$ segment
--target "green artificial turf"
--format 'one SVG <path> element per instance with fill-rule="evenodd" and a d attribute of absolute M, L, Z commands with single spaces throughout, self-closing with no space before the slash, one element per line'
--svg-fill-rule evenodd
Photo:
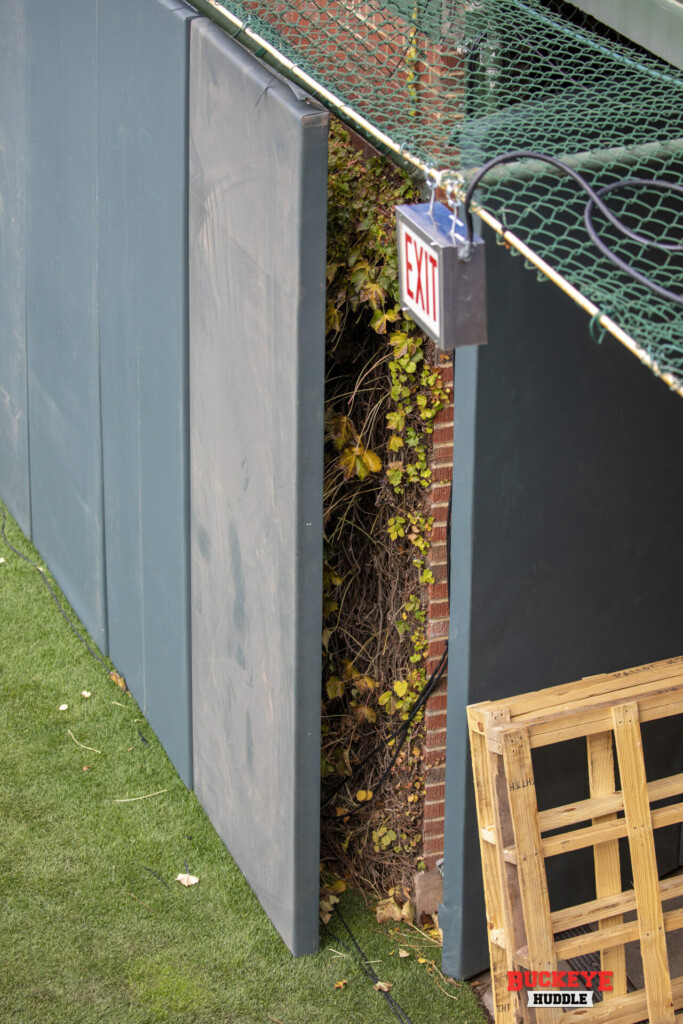
<path fill-rule="evenodd" d="M 5 1024 L 132 1024 L 154 1022 L 193 1024 L 391 1024 L 396 1018 L 351 955 L 323 933 L 320 954 L 293 960 L 193 795 L 184 786 L 130 694 L 122 693 L 69 629 L 37 572 L 0 541 L 0 681 L 0 1020 Z M 412 946 L 408 959 L 398 959 L 398 948 L 411 942 L 381 930 L 357 893 L 342 896 L 344 914 L 382 980 L 393 983 L 392 993 L 415 1024 L 478 1024 L 485 1019 L 469 986 L 447 984 L 452 999 L 443 994 Z M 42 565 L 42 560 L 8 516 L 6 530 L 10 542 Z M 186 889 L 174 879 L 186 866 L 200 883 Z M 115 800 L 160 792 L 156 797 L 124 803 Z M 439 963 L 440 951 L 425 946 L 425 955 Z M 333 918 L 331 926 L 341 936 L 341 924 Z M 334 989 L 335 982 L 347 979 L 346 988 Z"/>

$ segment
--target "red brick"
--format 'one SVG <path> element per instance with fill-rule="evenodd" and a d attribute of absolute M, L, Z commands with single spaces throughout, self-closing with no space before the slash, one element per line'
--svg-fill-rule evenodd
<path fill-rule="evenodd" d="M 432 434 L 434 445 L 441 444 L 447 444 L 452 450 L 453 444 L 453 422 L 449 424 L 439 424 L 434 430 Z"/>
<path fill-rule="evenodd" d="M 432 735 L 426 735 L 424 742 L 424 751 L 425 757 L 428 763 L 438 761 L 441 756 L 445 757 L 446 747 L 446 730 L 436 732 Z"/>
<path fill-rule="evenodd" d="M 441 374 L 443 384 L 453 383 L 453 367 L 452 360 L 448 362 L 443 364 L 439 367 Z"/>
<path fill-rule="evenodd" d="M 443 761 L 445 764 L 445 757 L 446 751 L 445 746 L 443 748 L 431 749 L 425 749 L 425 763 L 428 765 Z"/>
<path fill-rule="evenodd" d="M 433 548 L 435 543 L 442 542 L 447 540 L 447 529 L 446 525 L 438 525 L 434 524 L 430 533 L 430 540 Z"/>
<path fill-rule="evenodd" d="M 423 824 L 423 833 L 425 837 L 436 836 L 443 836 L 444 832 L 444 819 L 425 820 Z M 428 840 L 429 839 L 425 838 L 425 846 Z"/>
<path fill-rule="evenodd" d="M 432 481 L 436 483 L 446 481 L 450 482 L 452 477 L 452 465 L 441 465 L 432 467 Z"/>
<path fill-rule="evenodd" d="M 443 831 L 443 824 L 445 813 L 445 802 L 443 801 L 437 801 L 425 802 L 424 807 L 424 820 L 432 822 L 440 822 L 442 831 Z M 433 830 L 426 829 L 428 834 L 434 834 Z"/>
<path fill-rule="evenodd" d="M 428 778 L 426 785 L 426 797 L 425 808 L 433 801 L 445 801 L 445 782 L 436 782 L 432 783 Z"/>
<path fill-rule="evenodd" d="M 453 450 L 451 444 L 445 444 L 441 445 L 435 445 L 433 449 L 431 465 L 433 470 L 437 467 L 446 465 L 448 466 L 452 466 L 453 458 Z"/>
<path fill-rule="evenodd" d="M 447 583 L 447 563 L 444 562 L 440 564 L 430 564 L 430 568 L 436 584 L 443 583 Z"/>
<path fill-rule="evenodd" d="M 423 859 L 424 859 L 427 870 L 431 870 L 436 867 L 436 863 L 443 855 L 443 845 L 440 850 L 433 853 L 429 855 L 425 855 Z"/>
<path fill-rule="evenodd" d="M 445 692 L 433 694 L 427 701 L 427 712 L 436 711 L 445 711 L 447 706 L 447 694 Z"/>
<path fill-rule="evenodd" d="M 441 599 L 448 599 L 448 585 L 446 581 L 441 583 L 430 585 L 428 589 L 428 596 L 431 603 Z"/>
<path fill-rule="evenodd" d="M 428 709 L 426 718 L 427 724 L 428 738 L 430 738 L 432 734 L 438 730 L 446 730 L 446 713 L 436 711 L 432 714 Z"/>
<path fill-rule="evenodd" d="M 438 857 L 443 856 L 443 848 L 444 842 L 442 829 L 441 835 L 435 835 L 425 838 L 423 850 L 425 854 L 434 854 Z"/>
<path fill-rule="evenodd" d="M 426 773 L 426 785 L 431 786 L 436 783 L 445 782 L 445 765 L 438 766 L 429 766 Z"/>
<path fill-rule="evenodd" d="M 431 491 L 431 499 L 432 505 L 443 504 L 447 507 L 451 489 L 449 484 L 432 484 Z"/>
<path fill-rule="evenodd" d="M 433 600 L 429 602 L 429 617 L 435 619 L 448 618 L 449 612 L 449 604 L 448 600 Z"/>
<path fill-rule="evenodd" d="M 428 635 L 430 639 L 436 637 L 447 637 L 449 632 L 449 619 L 444 619 L 442 620 L 430 621 L 428 625 Z"/>
<path fill-rule="evenodd" d="M 432 544 L 432 545 L 429 551 L 429 555 L 430 563 L 435 564 L 445 564 L 447 561 L 447 545 L 443 543 Z"/>

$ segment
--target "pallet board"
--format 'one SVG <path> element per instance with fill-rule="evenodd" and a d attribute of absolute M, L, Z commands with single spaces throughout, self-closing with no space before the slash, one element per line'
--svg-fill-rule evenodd
<path fill-rule="evenodd" d="M 467 708 L 486 900 L 496 1024 L 518 1022 L 596 1024 L 601 1021 L 635 1024 L 647 1017 L 654 1024 L 672 1024 L 683 1007 L 683 978 L 671 979 L 665 934 L 683 927 L 683 909 L 667 909 L 666 903 L 683 893 L 683 876 L 659 881 L 654 840 L 655 830 L 683 820 L 683 801 L 652 809 L 652 803 L 683 794 L 683 774 L 648 781 L 643 753 L 641 722 L 683 713 L 683 659 L 676 658 L 622 672 L 593 677 L 571 684 Z M 601 968 L 613 974 L 613 990 L 593 1007 L 563 1011 L 557 1007 L 527 1008 L 525 993 L 508 992 L 507 970 L 556 970 L 560 960 L 596 951 L 601 953 Z M 591 798 L 538 812 L 531 748 L 556 744 L 585 736 Z M 551 911 L 547 893 L 546 858 L 586 847 L 593 847 L 596 899 Z M 644 988 L 627 994 L 625 943 L 639 940 L 645 979 Z M 627 839 L 634 889 L 623 892 L 619 839 Z M 556 940 L 558 933 L 590 924 L 597 930 Z M 624 915 L 635 912 L 635 920 L 624 920 Z"/>

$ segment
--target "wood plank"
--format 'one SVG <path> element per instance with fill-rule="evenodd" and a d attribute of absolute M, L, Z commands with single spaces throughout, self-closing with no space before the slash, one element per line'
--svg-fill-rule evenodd
<path fill-rule="evenodd" d="M 644 988 L 617 999 L 599 1003 L 590 1009 L 577 1008 L 564 1014 L 562 1024 L 638 1024 L 647 1014 L 646 994 Z M 683 1007 L 683 977 L 672 980 L 672 989 L 674 1005 L 677 1010 Z M 653 1020 L 651 1024 L 660 1024 L 660 1022 Z"/>
<path fill-rule="evenodd" d="M 578 801 L 539 812 L 539 823 L 542 832 L 579 823 L 600 816 L 623 810 L 623 797 L 620 790 L 609 795 Z M 683 793 L 683 773 L 650 781 L 647 786 L 648 798 L 650 803 Z"/>
<path fill-rule="evenodd" d="M 570 702 L 578 703 L 595 695 L 613 692 L 639 682 L 655 682 L 664 678 L 668 679 L 683 674 L 683 655 L 677 657 L 613 673 L 602 674 L 538 691 L 534 691 L 493 702 L 488 701 L 470 705 L 471 719 L 474 728 L 483 733 L 483 714 L 504 706 L 508 709 L 511 721 L 528 712 L 537 712 Z"/>
<path fill-rule="evenodd" d="M 542 846 L 544 856 L 549 857 L 625 837 L 628 833 L 626 818 L 619 818 L 613 821 L 567 832 L 543 839 Z M 656 829 L 683 821 L 683 802 L 660 808 L 651 811 L 652 826 Z M 514 845 L 504 849 L 504 859 L 510 863 L 516 863 L 517 854 Z"/>
<path fill-rule="evenodd" d="M 557 968 L 550 918 L 550 907 L 538 815 L 535 784 L 528 733 L 525 728 L 506 730 L 503 741 L 503 758 L 511 820 L 515 844 L 518 854 L 518 880 L 531 969 L 549 971 Z M 535 1011 L 535 1019 L 541 1024 L 559 1024 L 563 1016 L 561 1009 L 556 1007 L 545 1007 Z"/>
<path fill-rule="evenodd" d="M 555 953 L 559 961 L 593 952 L 614 950 L 625 943 L 638 940 L 640 936 L 639 920 L 633 920 L 555 942 Z M 683 928 L 683 907 L 663 914 L 664 927 L 665 933 Z M 526 969 L 531 969 L 527 947 L 523 947 L 515 952 L 515 962 Z M 613 992 L 605 995 L 613 997 Z M 602 968 L 607 970 L 612 968 Z"/>
<path fill-rule="evenodd" d="M 581 926 L 595 922 L 618 913 L 622 914 L 636 909 L 635 893 L 632 889 L 617 896 L 594 900 L 562 909 L 553 913 L 551 917 L 554 933 Z M 660 881 L 660 899 L 664 902 L 683 895 L 683 874 Z"/>
<path fill-rule="evenodd" d="M 530 744 L 533 748 L 561 742 L 578 737 L 584 737 L 610 728 L 611 710 L 614 705 L 613 701 L 606 701 L 589 707 L 584 711 L 564 712 L 560 715 L 544 717 L 529 725 Z M 638 701 L 641 722 L 683 714 L 683 682 L 677 685 L 639 695 Z M 492 750 L 500 752 L 502 734 L 505 728 L 515 728 L 514 723 L 509 726 L 493 730 L 489 738 L 489 744 Z"/>
<path fill-rule="evenodd" d="M 486 908 L 493 995 L 497 1024 L 514 1024 L 515 1016 L 513 999 L 507 985 L 507 971 L 512 968 L 511 952 L 506 949 L 505 936 L 505 918 L 500 885 L 500 860 L 498 850 L 484 839 L 484 829 L 480 827 L 480 848 Z M 478 822 L 489 822 L 492 831 L 495 818 L 495 810 L 488 754 L 485 737 L 470 728 L 470 744 Z M 493 719 L 497 722 L 503 720 L 502 715 L 507 717 L 505 712 L 498 712 Z"/>
<path fill-rule="evenodd" d="M 515 843 L 511 817 L 508 787 L 502 756 L 490 753 L 485 735 L 484 742 L 488 764 L 491 794 L 493 799 L 496 840 L 495 850 L 500 888 L 501 907 L 506 940 L 506 969 L 513 968 L 512 953 L 519 944 L 526 945 L 526 937 L 517 867 L 504 861 L 503 854 L 506 843 Z M 512 1020 L 531 1021 L 530 1011 L 525 1007 L 522 993 L 507 992 L 507 979 L 501 981 L 500 989 L 504 989 L 502 996 L 496 995 L 496 1020 L 512 1013 Z M 502 708 L 492 713 L 487 725 L 490 729 L 496 726 L 499 716 L 508 713 Z"/>
<path fill-rule="evenodd" d="M 615 794 L 615 780 L 612 730 L 601 733 L 587 737 L 587 749 L 590 791 L 593 798 Z M 595 889 L 597 898 L 613 896 L 622 892 L 619 846 L 618 839 L 594 845 Z M 601 946 L 601 970 L 613 972 L 612 991 L 604 993 L 607 1000 L 627 994 L 627 984 L 625 964 L 625 950 L 623 945 L 608 948 Z M 599 931 L 623 924 L 623 918 L 620 914 L 599 921 Z M 617 814 L 613 812 L 593 817 L 593 826 L 616 820 Z M 562 955 L 557 949 L 558 957 Z"/>
<path fill-rule="evenodd" d="M 614 731 L 624 802 L 640 932 L 640 944 L 644 976 L 646 980 L 647 1006 L 650 1020 L 659 1024 L 673 1024 L 674 1010 L 663 917 L 658 880 L 653 828 L 646 788 L 647 783 L 640 730 L 638 703 L 632 702 L 613 708 Z"/>

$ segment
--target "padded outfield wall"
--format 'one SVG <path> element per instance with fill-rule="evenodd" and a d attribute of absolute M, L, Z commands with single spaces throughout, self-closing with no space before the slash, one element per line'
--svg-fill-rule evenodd
<path fill-rule="evenodd" d="M 317 949 L 319 735 L 322 530 L 322 466 L 327 114 L 281 80 L 182 0 L 63 0 L 56 4 L 0 0 L 0 495 L 39 551 L 94 640 L 114 661 L 185 782 L 196 788 L 216 827 L 294 953 Z"/>

